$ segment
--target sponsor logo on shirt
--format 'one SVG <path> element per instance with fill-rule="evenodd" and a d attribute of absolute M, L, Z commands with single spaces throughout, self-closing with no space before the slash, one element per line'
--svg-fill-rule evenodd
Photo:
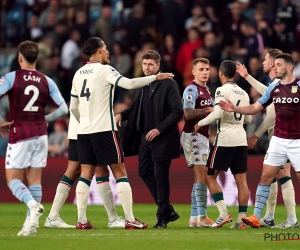
<path fill-rule="evenodd" d="M 193 100 L 193 96 L 191 95 L 187 95 L 186 98 L 187 101 L 192 101 Z"/>
<path fill-rule="evenodd" d="M 211 105 L 211 100 L 210 99 L 208 100 L 202 100 L 200 103 L 201 106 L 204 106 Z"/>
<path fill-rule="evenodd" d="M 222 95 L 221 91 L 217 91 L 216 93 L 216 97 L 224 97 L 224 95 Z"/>
<path fill-rule="evenodd" d="M 289 97 L 290 98 L 284 97 L 276 97 L 278 98 L 273 98 L 273 102 L 274 104 L 277 103 L 299 103 L 299 98 L 297 97 L 293 98 Z"/>

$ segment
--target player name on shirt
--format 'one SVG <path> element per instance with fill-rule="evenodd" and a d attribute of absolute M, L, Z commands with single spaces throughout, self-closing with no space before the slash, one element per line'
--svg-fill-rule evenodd
<path fill-rule="evenodd" d="M 245 92 L 241 90 L 231 89 L 232 93 L 240 95 L 245 95 Z"/>
<path fill-rule="evenodd" d="M 88 69 L 86 70 L 80 70 L 80 74 L 90 74 L 94 73 L 93 70 L 94 69 Z"/>
<path fill-rule="evenodd" d="M 39 83 L 41 80 L 41 78 L 37 76 L 33 75 L 23 75 L 23 79 L 26 81 L 34 81 Z"/>

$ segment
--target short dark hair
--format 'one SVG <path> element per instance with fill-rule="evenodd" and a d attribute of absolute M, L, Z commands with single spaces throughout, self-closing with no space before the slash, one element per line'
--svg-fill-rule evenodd
<path fill-rule="evenodd" d="M 36 62 L 38 58 L 39 52 L 39 48 L 37 43 L 31 41 L 25 40 L 27 41 L 21 42 L 18 46 L 18 50 L 19 52 L 24 58 L 28 63 L 32 64 Z"/>
<path fill-rule="evenodd" d="M 234 62 L 230 60 L 226 60 L 222 62 L 219 68 L 219 69 L 224 75 L 226 77 L 230 78 L 234 78 L 236 74 L 236 66 L 235 62 Z"/>
<path fill-rule="evenodd" d="M 275 59 L 277 59 L 282 58 L 285 62 L 294 66 L 295 64 L 295 62 L 293 58 L 290 54 L 286 53 L 282 53 L 282 54 L 277 55 Z"/>
<path fill-rule="evenodd" d="M 153 50 L 149 50 L 142 55 L 142 60 L 147 59 L 151 59 L 155 61 L 156 63 L 160 63 L 161 59 L 161 57 L 159 53 Z"/>
<path fill-rule="evenodd" d="M 209 60 L 205 58 L 195 58 L 197 59 L 193 60 L 193 67 L 197 65 L 199 63 L 209 64 Z"/>
<path fill-rule="evenodd" d="M 84 43 L 83 50 L 82 50 L 85 55 L 90 56 L 94 54 L 97 50 L 103 46 L 103 40 L 101 38 L 97 37 L 91 37 Z"/>
<path fill-rule="evenodd" d="M 283 53 L 281 50 L 274 48 L 272 48 L 268 50 L 269 57 L 272 57 L 274 60 L 276 57 L 276 56 Z"/>

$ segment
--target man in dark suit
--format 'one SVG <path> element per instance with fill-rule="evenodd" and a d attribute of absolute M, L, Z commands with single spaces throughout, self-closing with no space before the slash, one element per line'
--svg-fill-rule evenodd
<path fill-rule="evenodd" d="M 166 228 L 168 223 L 179 219 L 179 215 L 175 211 L 169 200 L 170 193 L 169 174 L 169 169 L 171 164 L 171 160 L 180 157 L 180 137 L 178 127 L 178 122 L 183 118 L 183 108 L 178 85 L 174 80 L 164 80 L 160 81 L 155 81 L 139 90 L 138 91 L 131 107 L 116 115 L 115 119 L 116 123 L 120 125 L 122 121 L 128 120 L 127 126 L 122 145 L 125 156 L 129 156 L 138 155 L 138 168 L 139 174 L 149 190 L 158 207 L 157 214 L 157 222 L 154 228 Z M 143 71 L 146 76 L 157 74 L 159 71 L 161 57 L 156 51 L 150 50 L 142 55 L 142 63 Z"/>

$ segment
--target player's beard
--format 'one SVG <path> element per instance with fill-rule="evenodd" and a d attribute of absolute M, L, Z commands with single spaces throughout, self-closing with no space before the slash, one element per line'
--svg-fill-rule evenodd
<path fill-rule="evenodd" d="M 287 72 L 284 73 L 280 74 L 282 75 L 277 75 L 276 73 L 276 78 L 280 79 L 284 79 L 287 75 Z"/>

